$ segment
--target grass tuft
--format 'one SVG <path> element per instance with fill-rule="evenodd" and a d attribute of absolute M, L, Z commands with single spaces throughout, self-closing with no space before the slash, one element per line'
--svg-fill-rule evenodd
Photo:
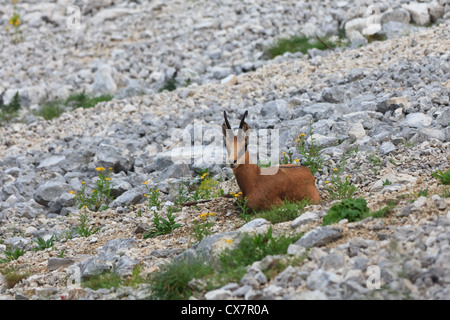
<path fill-rule="evenodd" d="M 309 49 L 316 48 L 320 50 L 328 49 L 328 47 L 334 48 L 335 44 L 332 43 L 328 40 L 323 40 L 327 45 L 316 39 L 310 38 L 304 35 L 296 35 L 289 38 L 282 38 L 278 39 L 275 43 L 266 50 L 266 52 L 271 60 L 277 56 L 282 55 L 287 52 L 293 53 L 300 52 L 306 54 Z"/>

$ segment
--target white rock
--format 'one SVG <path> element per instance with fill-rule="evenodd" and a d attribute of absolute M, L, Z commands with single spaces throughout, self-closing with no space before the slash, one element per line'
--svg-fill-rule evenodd
<path fill-rule="evenodd" d="M 93 89 L 94 95 L 98 96 L 98 95 L 114 93 L 117 89 L 117 86 L 112 76 L 112 70 L 110 66 L 105 64 L 100 66 L 95 74 L 94 78 Z"/>
<path fill-rule="evenodd" d="M 31 226 L 27 228 L 26 228 L 25 232 L 25 236 L 29 237 L 33 235 L 33 233 L 37 231 L 37 229 L 35 227 Z"/>
<path fill-rule="evenodd" d="M 291 228 L 296 228 L 302 225 L 310 222 L 315 221 L 319 219 L 319 216 L 314 212 L 305 212 L 298 217 L 290 224 Z"/>
<path fill-rule="evenodd" d="M 352 135 L 357 139 L 364 137 L 366 134 L 365 130 L 362 124 L 363 123 L 358 122 L 356 123 L 354 123 L 348 132 L 349 135 Z"/>
<path fill-rule="evenodd" d="M 422 113 L 418 112 L 419 113 L 411 113 L 407 115 L 405 119 L 402 123 L 410 127 L 417 128 L 421 128 L 427 126 L 429 126 L 432 122 L 432 118 Z"/>
<path fill-rule="evenodd" d="M 222 289 L 216 289 L 218 290 L 213 290 L 205 294 L 205 299 L 208 300 L 223 300 L 230 299 L 232 296 L 231 291 Z"/>
<path fill-rule="evenodd" d="M 421 3 L 414 2 L 407 4 L 403 4 L 402 7 L 408 11 L 410 13 L 412 22 L 413 22 L 419 25 L 426 25 L 430 23 L 430 19 L 429 10 L 428 12 L 429 5 L 426 3 Z"/>

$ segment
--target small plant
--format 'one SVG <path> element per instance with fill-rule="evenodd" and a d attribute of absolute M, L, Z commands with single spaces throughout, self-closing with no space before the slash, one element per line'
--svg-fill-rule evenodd
<path fill-rule="evenodd" d="M 175 188 L 175 186 L 171 184 L 172 191 L 173 190 L 175 190 L 176 194 L 175 199 L 175 203 L 176 205 L 180 205 L 183 203 L 188 201 L 189 199 L 189 194 L 188 187 L 184 185 L 183 181 L 179 182 Z"/>
<path fill-rule="evenodd" d="M 375 218 L 382 218 L 384 217 L 393 210 L 396 204 L 394 200 L 390 200 L 387 205 L 382 208 L 381 209 L 370 213 L 370 217 L 371 216 Z"/>
<path fill-rule="evenodd" d="M 192 234 L 192 235 L 198 242 L 202 240 L 205 237 L 211 234 L 210 228 L 214 225 L 214 222 L 210 219 L 216 215 L 213 213 L 204 213 L 198 216 L 199 220 L 195 220 L 193 221 L 194 227 Z"/>
<path fill-rule="evenodd" d="M 370 211 L 368 207 L 365 199 L 361 198 L 355 199 L 344 199 L 340 202 L 333 205 L 329 210 L 327 215 L 323 217 L 323 225 L 328 225 L 334 223 L 336 223 L 342 219 L 346 219 L 350 222 L 354 222 L 362 219 L 368 215 Z"/>
<path fill-rule="evenodd" d="M 58 255 L 58 258 L 64 258 L 65 256 L 65 249 L 63 249 L 58 253 L 57 257 Z"/>
<path fill-rule="evenodd" d="M 158 212 L 155 211 L 153 221 L 153 226 L 148 232 L 143 235 L 144 239 L 157 237 L 157 236 L 170 233 L 174 230 L 182 226 L 183 225 L 175 222 L 175 217 L 173 214 L 173 209 L 169 206 L 168 212 L 165 219 L 159 216 Z"/>
<path fill-rule="evenodd" d="M 66 99 L 64 104 L 67 106 L 71 107 L 73 110 L 79 108 L 87 109 L 93 107 L 98 103 L 112 100 L 114 96 L 108 95 L 101 95 L 97 97 L 90 97 L 83 92 L 79 93 L 73 93 Z"/>
<path fill-rule="evenodd" d="M 390 201 L 388 205 L 377 211 L 371 212 L 367 205 L 366 199 L 361 198 L 357 198 L 355 199 L 345 199 L 333 205 L 329 210 L 327 215 L 323 217 L 323 225 L 327 225 L 331 224 L 336 223 L 343 219 L 347 219 L 349 222 L 353 222 L 358 221 L 364 219 L 368 217 L 381 218 L 385 216 L 392 211 L 395 206 L 395 201 Z"/>
<path fill-rule="evenodd" d="M 443 198 L 450 198 L 450 188 L 446 187 L 444 189 L 443 187 L 442 193 L 439 195 Z"/>
<path fill-rule="evenodd" d="M 313 175 L 317 172 L 321 171 L 323 167 L 324 160 L 320 154 L 322 148 L 315 143 L 315 139 L 313 135 L 312 124 L 310 120 L 309 126 L 310 146 L 306 142 L 306 133 L 301 133 L 296 140 L 298 144 L 297 148 L 300 155 L 304 158 L 303 165 L 308 167 Z"/>
<path fill-rule="evenodd" d="M 11 43 L 16 44 L 23 41 L 24 39 L 22 33 L 20 29 L 21 24 L 20 15 L 18 11 L 18 9 L 16 5 L 17 4 L 17 0 L 12 0 L 13 6 L 13 15 L 8 22 L 11 27 L 13 28 L 13 32 L 10 34 L 11 38 Z M 9 31 L 9 27 L 5 26 L 6 31 Z"/>
<path fill-rule="evenodd" d="M 422 189 L 417 192 L 413 191 L 412 195 L 413 197 L 414 198 L 408 201 L 410 202 L 414 202 L 414 200 L 418 199 L 420 197 L 428 197 L 428 188 L 424 189 Z"/>
<path fill-rule="evenodd" d="M 382 186 L 392 185 L 392 182 L 388 179 L 387 179 L 382 182 Z"/>
<path fill-rule="evenodd" d="M 261 211 L 257 213 L 257 217 L 263 218 L 269 221 L 273 224 L 289 221 L 296 219 L 304 210 L 305 206 L 309 204 L 309 200 L 303 200 L 299 202 L 294 202 L 284 201 L 283 205 L 279 207 L 275 207 L 269 210 Z"/>
<path fill-rule="evenodd" d="M 113 272 L 107 271 L 97 275 L 90 276 L 83 280 L 81 284 L 83 288 L 89 288 L 93 290 L 97 290 L 101 288 L 107 288 L 105 289 L 116 288 L 116 289 L 120 286 L 121 282 L 121 277 L 117 274 Z"/>
<path fill-rule="evenodd" d="M 282 152 L 282 156 L 281 163 L 284 164 L 291 164 L 293 162 L 292 158 L 293 154 L 292 151 L 288 151 L 286 157 L 286 152 L 284 151 Z"/>
<path fill-rule="evenodd" d="M 33 248 L 33 251 L 37 251 L 44 250 L 48 248 L 50 248 L 54 246 L 55 237 L 53 235 L 47 240 L 42 239 L 44 238 L 38 237 L 35 241 L 37 245 L 37 247 Z"/>
<path fill-rule="evenodd" d="M 90 97 L 83 92 L 79 93 L 73 93 L 66 99 L 58 99 L 50 101 L 45 102 L 38 111 L 34 112 L 38 116 L 42 116 L 46 120 L 51 120 L 58 117 L 67 110 L 74 110 L 78 108 L 82 108 L 85 109 L 93 107 L 98 103 L 102 102 L 109 101 L 114 97 L 110 95 L 103 95 L 96 97 Z"/>
<path fill-rule="evenodd" d="M 78 204 L 79 209 L 83 208 L 87 208 L 92 211 L 97 211 L 102 210 L 108 208 L 107 204 L 108 205 L 112 200 L 111 192 L 112 188 L 112 180 L 110 177 L 113 168 L 109 168 L 107 171 L 104 167 L 98 167 L 94 169 L 98 172 L 98 178 L 96 181 L 96 187 L 89 192 L 86 187 L 85 182 L 82 182 L 82 187 L 78 192 L 72 191 L 70 193 L 74 194 L 76 200 Z"/>
<path fill-rule="evenodd" d="M 450 170 L 447 170 L 445 173 L 441 170 L 439 170 L 431 174 L 432 176 L 433 177 L 439 180 L 439 184 L 442 185 L 450 185 Z"/>
<path fill-rule="evenodd" d="M 158 92 L 162 92 L 166 90 L 169 91 L 173 91 L 177 89 L 178 82 L 177 82 L 175 78 L 171 78 L 167 80 L 166 81 L 163 86 L 163 87 L 158 90 Z M 187 85 L 191 82 L 190 81 L 186 83 Z"/>
<path fill-rule="evenodd" d="M 221 196 L 224 194 L 223 190 L 218 187 L 218 182 L 209 175 L 208 169 L 200 170 L 198 178 L 201 184 L 194 186 L 194 191 L 191 197 L 193 201 L 197 201 L 201 199 L 208 200 L 215 197 Z"/>
<path fill-rule="evenodd" d="M 30 272 L 21 270 L 14 266 L 12 266 L 2 270 L 1 273 L 5 281 L 7 288 L 12 288 L 23 279 L 28 277 L 29 275 L 30 277 Z"/>
<path fill-rule="evenodd" d="M 230 192 L 230 196 L 231 194 L 235 199 L 235 203 L 238 207 L 240 210 L 240 218 L 246 221 L 248 221 L 251 219 L 250 212 L 250 208 L 247 207 L 247 199 L 244 197 L 242 192 L 240 191 L 237 193 Z"/>
<path fill-rule="evenodd" d="M 87 207 L 83 208 L 84 212 L 80 215 L 79 220 L 79 225 L 73 229 L 74 232 L 83 237 L 88 237 L 100 231 L 101 227 L 101 226 L 97 227 L 93 226 L 89 226 L 88 224 L 90 220 L 87 213 Z"/>
<path fill-rule="evenodd" d="M 9 123 L 12 119 L 16 118 L 21 107 L 20 101 L 19 94 L 17 91 L 11 102 L 7 105 L 3 104 L 3 99 L 0 95 L 0 119 L 1 119 L 7 123 Z"/>
<path fill-rule="evenodd" d="M 148 181 L 145 181 L 143 184 L 146 186 L 148 193 L 143 196 L 147 198 L 148 207 L 151 209 L 160 210 L 161 206 L 161 202 L 159 198 L 159 194 L 160 190 L 158 189 L 156 185 L 152 188 L 151 189 L 148 185 Z"/>
<path fill-rule="evenodd" d="M 374 154 L 370 154 L 368 158 L 369 162 L 371 162 L 372 166 L 372 170 L 375 175 L 377 174 L 379 169 L 380 169 L 381 163 L 382 163 L 380 158 L 376 155 Z"/>
<path fill-rule="evenodd" d="M 332 172 L 332 177 L 331 175 L 330 181 L 325 181 L 326 186 L 326 190 L 327 190 L 330 196 L 331 200 L 342 199 L 347 199 L 352 197 L 357 191 L 356 187 L 351 184 L 350 179 L 350 175 L 346 175 L 343 182 L 340 175 L 344 168 L 339 169 L 335 167 Z"/>
<path fill-rule="evenodd" d="M 2 263 L 6 263 L 9 262 L 13 260 L 17 260 L 20 256 L 23 256 L 26 252 L 26 250 L 25 249 L 21 249 L 17 247 L 14 251 L 10 248 L 9 248 L 3 252 L 6 257 L 6 259 L 0 259 L 1 264 Z"/>
<path fill-rule="evenodd" d="M 328 48 L 332 48 L 336 46 L 328 40 L 322 41 L 310 38 L 304 35 L 297 35 L 289 38 L 281 38 L 275 43 L 266 50 L 266 52 L 271 59 L 272 59 L 279 55 L 282 55 L 287 52 L 295 53 L 296 52 L 301 52 L 305 55 L 309 49 L 316 48 L 320 50 L 324 50 Z"/>

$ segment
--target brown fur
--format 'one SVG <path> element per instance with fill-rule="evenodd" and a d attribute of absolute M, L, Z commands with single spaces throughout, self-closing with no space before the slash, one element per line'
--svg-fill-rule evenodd
<path fill-rule="evenodd" d="M 232 146 L 227 146 L 229 160 L 239 160 L 236 165 L 232 166 L 235 177 L 240 189 L 247 200 L 247 207 L 254 210 L 266 210 L 276 206 L 281 206 L 284 200 L 293 201 L 299 201 L 307 199 L 316 204 L 320 202 L 320 196 L 315 184 L 315 178 L 307 167 L 293 164 L 289 165 L 281 165 L 276 173 L 271 175 L 261 175 L 261 168 L 257 165 L 252 163 L 247 150 L 245 152 L 245 159 L 237 159 L 238 151 L 245 147 L 244 143 L 239 146 L 238 139 L 234 137 Z M 241 121 L 242 129 L 245 133 L 250 127 L 243 122 L 246 113 Z M 244 141 L 248 144 L 248 137 Z M 227 131 L 223 130 L 225 137 Z M 227 129 L 225 123 L 223 129 Z"/>

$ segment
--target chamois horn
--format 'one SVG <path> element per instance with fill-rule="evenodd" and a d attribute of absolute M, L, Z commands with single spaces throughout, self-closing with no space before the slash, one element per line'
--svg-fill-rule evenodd
<path fill-rule="evenodd" d="M 224 111 L 224 116 L 225 122 L 227 129 L 232 129 L 229 122 L 227 118 L 226 111 Z"/>
<path fill-rule="evenodd" d="M 241 120 L 239 127 L 239 129 L 242 129 L 245 122 L 245 119 L 248 113 L 248 110 L 246 110 Z"/>

